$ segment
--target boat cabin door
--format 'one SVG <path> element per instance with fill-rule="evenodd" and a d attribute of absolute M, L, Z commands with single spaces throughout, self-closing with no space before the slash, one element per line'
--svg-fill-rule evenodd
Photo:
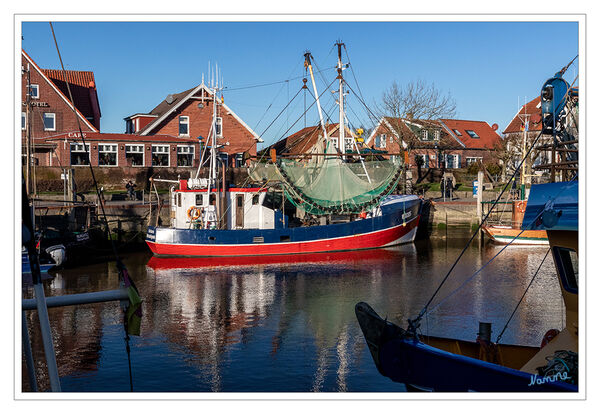
<path fill-rule="evenodd" d="M 236 228 L 243 228 L 244 226 L 244 196 L 243 194 L 239 194 L 237 195 L 236 196 L 236 223 L 235 221 Z"/>

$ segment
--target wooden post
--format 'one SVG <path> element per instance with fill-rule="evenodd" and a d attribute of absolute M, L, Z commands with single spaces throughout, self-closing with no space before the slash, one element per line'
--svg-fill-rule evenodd
<path fill-rule="evenodd" d="M 477 182 L 478 180 L 477 199 L 477 208 L 478 224 L 482 224 L 482 217 L 483 185 L 483 180 L 484 176 L 483 171 L 480 170 L 478 173 L 478 177 Z"/>

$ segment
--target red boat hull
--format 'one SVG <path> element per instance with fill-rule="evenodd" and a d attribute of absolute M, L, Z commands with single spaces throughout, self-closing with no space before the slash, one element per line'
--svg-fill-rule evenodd
<path fill-rule="evenodd" d="M 342 237 L 309 241 L 254 244 L 208 244 L 158 243 L 146 240 L 149 247 L 155 255 L 164 256 L 251 256 L 299 254 L 371 249 L 412 242 L 415 236 L 419 220 L 419 215 L 412 220 L 406 223 L 392 227 L 371 232 Z"/>

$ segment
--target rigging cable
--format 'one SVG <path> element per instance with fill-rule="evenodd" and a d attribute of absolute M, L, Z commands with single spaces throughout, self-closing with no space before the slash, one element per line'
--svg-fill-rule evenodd
<path fill-rule="evenodd" d="M 127 288 L 132 287 L 136 296 L 138 292 L 118 254 L 110 229 L 102 198 L 90 159 L 91 147 L 90 151 L 86 151 L 86 145 L 84 136 L 71 91 L 55 34 L 52 22 L 49 22 L 60 63 L 61 64 L 62 72 L 69 96 L 71 106 L 73 110 L 84 149 L 100 206 L 113 253 L 115 258 L 118 271 L 121 281 Z M 125 333 L 126 349 L 130 368 L 129 372 L 130 386 L 130 391 L 133 392 L 133 384 L 131 368 L 131 360 L 129 342 L 129 327 L 128 318 L 135 313 L 139 318 L 141 315 L 141 302 L 137 303 L 136 309 L 131 308 L 133 304 L 130 298 L 128 309 L 124 309 L 124 317 L 126 321 L 124 325 Z"/>
<path fill-rule="evenodd" d="M 496 340 L 496 344 L 498 344 L 514 315 L 516 311 L 520 305 L 526 294 L 533 283 L 541 268 L 549 253 L 551 249 L 549 248 L 546 252 L 535 273 L 524 292 L 520 299 L 516 305 L 513 311 Z"/>

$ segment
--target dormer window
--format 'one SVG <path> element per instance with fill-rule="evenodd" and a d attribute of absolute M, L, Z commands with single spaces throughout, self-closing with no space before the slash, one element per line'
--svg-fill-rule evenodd
<path fill-rule="evenodd" d="M 30 95 L 32 99 L 39 99 L 39 85 L 35 84 L 31 84 L 30 87 Z"/>
<path fill-rule="evenodd" d="M 179 135 L 182 136 L 189 136 L 189 117 L 187 116 L 180 116 L 179 119 Z"/>
<path fill-rule="evenodd" d="M 480 138 L 475 131 L 471 130 L 466 130 L 467 134 L 472 138 Z"/>

